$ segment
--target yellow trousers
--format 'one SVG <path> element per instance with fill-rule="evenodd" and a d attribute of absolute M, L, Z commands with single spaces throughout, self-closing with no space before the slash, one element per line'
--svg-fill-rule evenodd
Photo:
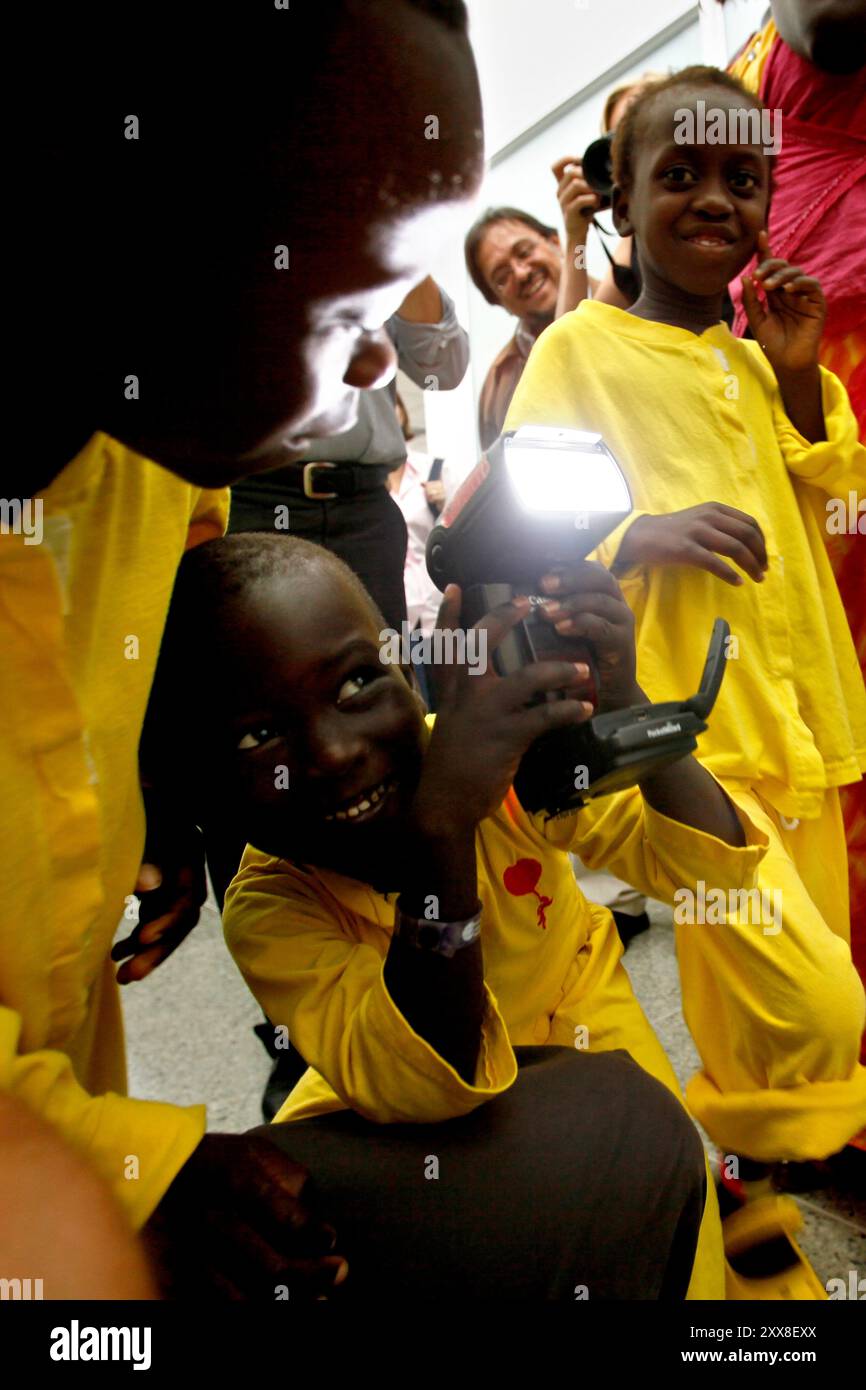
<path fill-rule="evenodd" d="M 762 1161 L 819 1159 L 837 1151 L 866 1124 L 866 1069 L 858 1063 L 866 1000 L 850 954 L 846 843 L 837 791 L 828 791 L 820 818 L 787 822 L 751 788 L 738 782 L 724 784 L 729 795 L 767 835 L 771 844 L 758 872 L 764 910 L 727 913 L 722 921 L 674 921 L 685 1017 L 704 1067 L 689 1083 L 686 1094 L 691 1111 L 722 1150 Z"/>
<path fill-rule="evenodd" d="M 688 1107 L 722 1151 L 766 1161 L 821 1158 L 840 1149 L 866 1122 L 866 1069 L 857 1062 L 866 1001 L 850 956 L 846 850 L 838 793 L 829 791 L 819 819 L 787 823 L 748 786 L 730 782 L 725 789 L 769 838 L 770 845 L 759 871 L 758 890 L 746 904 L 727 904 L 719 922 L 711 883 L 688 921 L 675 923 L 685 1018 L 701 1057 L 703 1068 L 686 1090 Z M 591 1052 L 621 1048 L 683 1100 L 673 1070 L 635 995 L 621 960 L 622 948 L 608 912 L 598 908 L 597 925 L 581 955 L 581 973 L 553 1016 L 549 1043 L 574 1046 L 577 1025 L 582 1025 Z M 711 1179 L 689 1295 L 691 1299 L 724 1298 L 724 1272 L 720 1220 Z"/>
<path fill-rule="evenodd" d="M 670 1063 L 634 994 L 631 983 L 622 963 L 622 946 L 609 911 L 596 907 L 593 912 L 595 928 L 581 953 L 580 974 L 552 1017 L 549 1045 L 575 1046 L 576 1027 L 584 1027 L 589 1052 L 622 1049 L 686 1104 Z M 707 1196 L 687 1299 L 694 1300 L 716 1300 L 725 1298 L 724 1258 L 720 1216 L 714 1182 L 708 1166 Z"/>

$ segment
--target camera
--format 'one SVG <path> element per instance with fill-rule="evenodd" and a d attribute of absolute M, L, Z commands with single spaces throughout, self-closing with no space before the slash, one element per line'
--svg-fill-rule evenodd
<path fill-rule="evenodd" d="M 557 565 L 573 565 L 585 558 L 633 509 L 625 476 L 600 434 L 534 424 L 504 433 L 464 481 L 428 537 L 427 569 L 440 590 L 455 582 L 463 591 L 462 623 L 469 628 L 487 612 L 521 592 L 534 596 L 542 576 Z M 584 725 L 547 734 L 536 740 L 522 759 L 513 783 L 523 809 L 552 816 L 578 809 L 586 800 L 636 784 L 642 777 L 694 751 L 723 679 L 727 622 L 716 619 L 699 692 L 687 699 L 594 714 Z M 507 634 L 494 653 L 494 667 L 503 677 L 541 659 L 585 660 L 590 668 L 597 710 L 599 682 L 591 646 L 560 635 L 539 614 L 533 612 Z"/>
<path fill-rule="evenodd" d="M 599 210 L 610 208 L 613 179 L 611 152 L 613 132 L 608 132 L 590 143 L 582 158 L 583 175 L 586 181 L 595 193 L 599 195 Z"/>

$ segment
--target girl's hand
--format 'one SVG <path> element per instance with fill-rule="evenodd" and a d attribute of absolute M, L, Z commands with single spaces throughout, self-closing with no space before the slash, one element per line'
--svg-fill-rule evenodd
<path fill-rule="evenodd" d="M 819 282 L 784 260 L 771 257 L 766 230 L 758 235 L 758 252 L 764 257 L 753 274 L 742 278 L 743 304 L 751 330 L 777 375 L 801 372 L 816 367 L 826 313 L 826 302 Z M 765 303 L 759 299 L 759 289 L 765 294 Z"/>
<path fill-rule="evenodd" d="M 615 569 L 622 571 L 635 565 L 652 564 L 687 565 L 703 569 L 730 585 L 742 585 L 742 577 L 719 557 L 724 556 L 732 560 L 755 582 L 761 582 L 768 565 L 765 542 L 759 523 L 748 514 L 721 503 L 709 502 L 669 514 L 640 516 L 625 533 L 616 558 Z"/>
<path fill-rule="evenodd" d="M 505 678 L 496 675 L 491 656 L 508 632 L 527 616 L 531 607 L 529 598 L 517 598 L 485 615 L 475 626 L 480 652 L 486 655 L 474 674 L 466 665 L 437 666 L 437 716 L 412 809 L 413 831 L 440 840 L 466 835 L 499 807 L 509 790 L 523 754 L 541 734 L 585 722 L 593 713 L 592 704 L 581 698 L 590 680 L 588 666 L 560 660 L 534 663 Z M 459 586 L 448 585 L 439 614 L 439 628 L 458 630 L 462 600 Z M 538 703 L 533 701 L 549 692 L 562 694 L 560 699 Z"/>

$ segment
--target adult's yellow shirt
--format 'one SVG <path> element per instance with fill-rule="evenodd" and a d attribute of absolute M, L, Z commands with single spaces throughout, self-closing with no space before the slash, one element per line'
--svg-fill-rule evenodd
<path fill-rule="evenodd" d="M 137 1226 L 144 1222 L 204 1132 L 204 1107 L 184 1108 L 126 1098 L 122 1022 L 109 948 L 142 859 L 145 825 L 138 776 L 138 743 L 176 570 L 185 548 L 224 532 L 229 492 L 200 490 L 99 432 L 41 495 L 41 526 L 29 525 L 30 534 L 0 534 L 0 956 L 0 1083 L 55 1125 L 103 1174 Z"/>

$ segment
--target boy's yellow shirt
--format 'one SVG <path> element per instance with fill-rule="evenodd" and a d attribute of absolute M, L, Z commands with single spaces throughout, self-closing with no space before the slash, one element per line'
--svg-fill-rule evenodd
<path fill-rule="evenodd" d="M 725 678 L 699 755 L 720 781 L 735 777 L 751 784 L 786 817 L 817 817 L 826 788 L 857 781 L 866 765 L 866 694 L 843 608 L 826 554 L 827 525 L 836 525 L 842 509 L 857 527 L 857 503 L 866 490 L 866 455 L 845 390 L 833 374 L 821 368 L 827 440 L 813 445 L 800 435 L 784 411 L 775 376 L 757 343 L 734 338 L 722 322 L 699 335 L 669 325 L 649 323 L 613 306 L 587 301 L 549 327 L 536 342 L 511 404 L 505 427 L 537 422 L 601 432 L 628 478 L 636 512 L 600 546 L 596 557 L 611 566 L 626 528 L 642 513 L 665 514 L 706 502 L 722 502 L 756 517 L 765 536 L 769 565 L 764 581 L 733 587 L 702 570 L 684 566 L 635 567 L 620 579 L 635 616 L 639 683 L 655 701 L 679 698 L 696 691 L 714 618 L 727 617 L 732 635 Z"/>
<path fill-rule="evenodd" d="M 138 778 L 138 743 L 176 570 L 185 547 L 224 533 L 229 492 L 201 490 L 98 432 L 43 493 L 43 539 L 30 545 L 24 535 L 0 534 L 0 705 L 4 717 L 0 749 L 0 1083 L 55 1125 L 106 1177 L 136 1226 L 145 1220 L 204 1132 L 204 1110 L 127 1099 L 121 1015 L 109 947 L 136 879 L 144 844 L 144 816 Z"/>
<path fill-rule="evenodd" d="M 512 790 L 498 811 L 478 826 L 476 844 L 487 1003 L 477 1070 L 470 1085 L 410 1027 L 388 994 L 382 973 L 393 929 L 396 897 L 335 872 L 297 866 L 249 847 L 227 895 L 223 921 L 228 945 L 247 983 L 272 1023 L 288 1027 L 289 1041 L 311 1065 L 276 1118 L 293 1121 L 348 1107 L 374 1122 L 436 1122 L 465 1114 L 511 1085 L 517 1073 L 511 1044 L 586 1046 L 576 1029 L 587 1027 L 591 1049 L 624 1048 L 674 1090 L 676 1082 L 618 964 L 621 950 L 608 909 L 587 903 L 576 882 L 567 850 L 575 847 L 589 867 L 605 866 L 654 898 L 671 901 L 677 888 L 694 887 L 700 879 L 725 887 L 749 889 L 768 841 L 744 814 L 740 816 L 748 843 L 740 849 L 669 819 L 646 806 L 637 788 L 592 803 L 581 811 L 549 822 L 525 814 Z"/>

